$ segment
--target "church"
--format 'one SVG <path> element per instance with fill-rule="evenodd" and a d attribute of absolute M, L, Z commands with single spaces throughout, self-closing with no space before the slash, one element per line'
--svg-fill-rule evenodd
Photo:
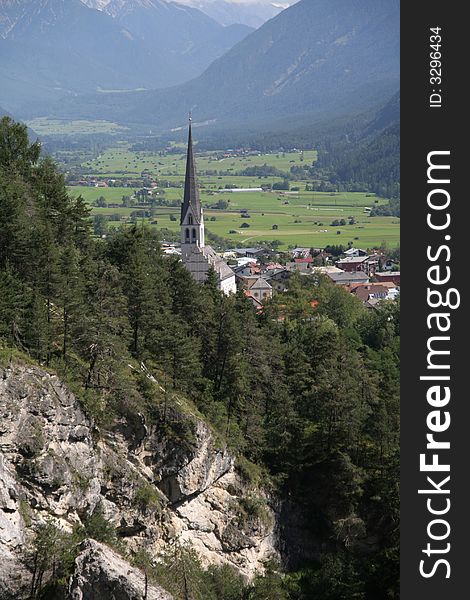
<path fill-rule="evenodd" d="M 190 119 L 183 203 L 182 202 L 180 223 L 181 229 L 181 245 L 182 261 L 197 282 L 204 282 L 207 278 L 209 269 L 213 268 L 217 276 L 219 289 L 226 294 L 235 293 L 236 289 L 235 273 L 215 252 L 211 246 L 205 244 L 204 217 L 197 184 L 196 169 L 192 143 L 191 119 Z"/>

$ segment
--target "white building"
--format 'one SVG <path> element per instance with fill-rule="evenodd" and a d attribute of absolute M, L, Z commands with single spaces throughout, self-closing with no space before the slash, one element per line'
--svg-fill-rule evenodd
<path fill-rule="evenodd" d="M 235 274 L 229 266 L 215 252 L 211 246 L 205 245 L 205 238 L 203 210 L 200 202 L 192 143 L 191 121 L 190 120 L 186 169 L 183 204 L 182 202 L 180 223 L 181 229 L 181 245 L 182 261 L 197 282 L 206 281 L 210 268 L 213 268 L 218 278 L 219 289 L 227 294 L 236 292 Z"/>

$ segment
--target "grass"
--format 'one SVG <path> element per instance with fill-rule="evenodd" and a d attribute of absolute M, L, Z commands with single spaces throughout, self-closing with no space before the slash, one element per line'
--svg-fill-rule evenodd
<path fill-rule="evenodd" d="M 115 123 L 102 120 L 95 121 L 81 120 L 69 120 L 51 119 L 44 117 L 39 117 L 25 123 L 39 135 L 69 135 L 76 134 L 117 133 L 128 128 L 119 125 Z"/>
<path fill-rule="evenodd" d="M 113 176 L 124 173 L 129 174 L 140 174 L 141 170 L 148 169 L 154 176 L 173 176 L 180 178 L 184 176 L 185 164 L 185 151 L 175 154 L 162 154 L 150 152 L 132 152 L 127 145 L 121 145 L 107 150 L 95 159 L 88 161 L 82 165 L 105 175 Z M 311 164 L 315 160 L 317 155 L 316 151 L 306 151 L 302 153 L 297 152 L 270 154 L 243 157 L 223 158 L 220 153 L 211 152 L 198 155 L 197 160 L 198 171 L 202 175 L 206 170 L 228 172 L 233 171 L 234 175 L 238 172 L 248 167 L 259 166 L 265 163 L 282 171 L 289 171 L 290 167 Z M 259 185 L 260 179 L 252 178 Z M 247 178 L 242 178 L 243 182 Z"/>
<path fill-rule="evenodd" d="M 344 244 L 351 242 L 356 246 L 373 247 L 385 242 L 392 247 L 399 244 L 399 219 L 394 217 L 369 217 L 365 209 L 388 202 L 371 194 L 356 192 L 341 192 L 333 193 L 305 191 L 306 181 L 290 181 L 291 188 L 299 188 L 298 192 L 287 194 L 279 191 L 236 193 L 220 192 L 226 185 L 248 188 L 281 181 L 281 177 L 245 177 L 239 173 L 248 166 L 268 164 L 282 171 L 288 171 L 292 165 L 310 164 L 316 159 L 316 151 L 298 152 L 259 155 L 247 157 L 221 158 L 221 153 L 207 153 L 197 156 L 201 201 L 206 207 L 204 212 L 206 228 L 213 233 L 231 240 L 236 245 L 244 243 L 255 244 L 262 241 L 280 240 L 282 250 L 294 245 L 320 247 L 330 244 Z M 137 177 L 146 169 L 162 185 L 161 194 L 166 200 L 182 200 L 185 163 L 185 154 L 164 154 L 145 152 L 132 152 L 127 145 L 121 144 L 104 152 L 96 158 L 83 163 L 82 167 L 95 175 L 112 178 Z M 126 187 L 94 188 L 77 186 L 69 189 L 75 195 L 81 194 L 85 200 L 91 203 L 102 195 L 108 203 L 121 203 L 122 196 L 132 195 L 135 189 Z M 158 221 L 153 227 L 179 231 L 179 207 L 156 207 L 151 221 Z M 122 222 L 126 222 L 135 208 L 93 208 L 93 214 L 119 214 Z M 344 219 L 349 223 L 349 217 L 354 217 L 355 225 L 331 226 L 332 221 Z M 220 200 L 228 202 L 227 210 L 216 210 L 208 208 Z M 242 210 L 248 211 L 249 218 L 241 217 Z M 179 187 L 165 187 L 168 181 Z M 248 223 L 250 228 L 241 228 L 242 223 Z M 177 216 L 177 221 L 170 220 L 170 215 Z M 110 226 L 117 226 L 120 221 L 113 221 Z M 218 173 L 208 175 L 209 171 Z"/>

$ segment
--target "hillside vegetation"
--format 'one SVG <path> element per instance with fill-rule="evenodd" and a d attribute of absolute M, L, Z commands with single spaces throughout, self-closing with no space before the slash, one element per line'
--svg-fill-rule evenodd
<path fill-rule="evenodd" d="M 39 144 L 29 144 L 25 127 L 3 117 L 0 123 L 0 341 L 4 357 L 20 351 L 47 369 L 56 369 L 72 387 L 102 436 L 119 417 L 142 414 L 163 429 L 166 425 L 162 402 L 136 367 L 141 363 L 171 390 L 185 398 L 238 457 L 239 469 L 247 479 L 262 478 L 274 494 L 282 566 L 268 565 L 265 573 L 247 587 L 229 573 L 219 577 L 216 595 L 203 590 L 209 583 L 193 568 L 184 580 L 194 598 L 269 600 L 372 600 L 398 598 L 398 524 L 399 304 L 384 302 L 377 311 L 367 311 L 356 298 L 320 277 L 293 279 L 288 294 L 276 296 L 259 317 L 242 293 L 229 297 L 220 294 L 213 276 L 199 287 L 178 260 L 161 255 L 158 237 L 143 225 L 118 229 L 105 239 L 93 237 L 87 204 L 68 195 L 63 179 L 50 159 L 41 158 Z M 191 431 L 178 431 L 179 444 L 191 443 Z M 244 503 L 246 518 L 256 513 L 257 505 Z M 187 590 L 175 588 L 175 599 L 184 598 Z"/>

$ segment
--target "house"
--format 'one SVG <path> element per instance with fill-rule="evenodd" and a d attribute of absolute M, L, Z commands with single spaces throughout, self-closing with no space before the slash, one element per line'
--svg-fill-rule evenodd
<path fill-rule="evenodd" d="M 251 285 L 248 290 L 255 299 L 260 301 L 264 303 L 268 299 L 272 298 L 273 290 L 271 285 L 262 277 L 258 277 Z"/>
<path fill-rule="evenodd" d="M 261 272 L 264 273 L 268 273 L 279 269 L 283 269 L 285 267 L 279 263 L 269 263 L 262 266 L 261 267 Z"/>
<path fill-rule="evenodd" d="M 369 309 L 377 309 L 380 304 L 381 300 L 376 298 L 370 298 L 370 299 L 365 302 L 364 301 L 364 306 Z"/>
<path fill-rule="evenodd" d="M 313 263 L 313 258 L 309 257 L 304 258 L 297 258 L 293 261 L 286 264 L 287 268 L 293 271 L 298 271 L 304 273 L 309 273 L 312 271 Z"/>
<path fill-rule="evenodd" d="M 266 252 L 266 250 L 262 248 L 236 248 L 231 250 L 231 252 L 234 252 L 237 256 L 242 257 L 252 258 L 256 258 L 262 255 Z"/>
<path fill-rule="evenodd" d="M 361 271 L 356 272 L 327 273 L 328 276 L 335 284 L 340 285 L 348 286 L 353 284 L 368 283 L 370 279 L 368 275 Z"/>
<path fill-rule="evenodd" d="M 400 285 L 400 271 L 387 271 L 389 272 L 385 272 L 375 273 L 375 277 L 378 281 L 382 283 L 385 282 L 390 282 L 394 284 L 399 287 Z"/>
<path fill-rule="evenodd" d="M 259 276 L 260 272 L 260 267 L 255 263 L 249 262 L 251 263 L 245 263 L 232 268 L 237 278 L 244 278 L 254 276 Z"/>
<path fill-rule="evenodd" d="M 353 272 L 362 271 L 366 273 L 370 276 L 374 275 L 378 267 L 378 259 L 366 255 L 364 256 L 358 256 L 348 257 L 341 259 L 336 262 L 336 266 L 344 271 L 349 272 Z"/>
<path fill-rule="evenodd" d="M 273 291 L 272 287 L 265 278 L 259 275 L 237 276 L 237 280 L 238 288 L 249 292 L 258 300 L 262 302 L 272 297 Z"/>
<path fill-rule="evenodd" d="M 316 266 L 312 268 L 312 270 L 315 274 L 322 274 L 327 275 L 331 273 L 344 273 L 344 271 L 343 271 L 337 267 L 333 266 Z"/>
<path fill-rule="evenodd" d="M 367 256 L 367 252 L 365 250 L 353 248 L 350 248 L 344 252 L 345 256 L 348 257 L 352 257 Z"/>
<path fill-rule="evenodd" d="M 235 259 L 237 266 L 236 268 L 240 267 L 244 267 L 247 265 L 255 266 L 259 263 L 258 262 L 256 258 L 247 258 L 245 255 L 244 257 Z"/>
<path fill-rule="evenodd" d="M 161 249 L 164 255 L 181 255 L 181 249 L 177 247 L 173 244 L 167 243 L 162 243 L 161 245 Z"/>
<path fill-rule="evenodd" d="M 329 262 L 333 257 L 334 256 L 330 253 L 323 250 L 315 254 L 315 258 L 322 260 L 325 262 Z"/>
<path fill-rule="evenodd" d="M 394 299 L 398 294 L 398 289 L 377 283 L 369 283 L 367 284 L 363 284 L 350 286 L 350 292 L 364 302 L 366 302 L 372 299 L 382 300 L 389 299 Z"/>
<path fill-rule="evenodd" d="M 287 290 L 288 286 L 288 282 L 294 272 L 288 270 L 288 269 L 284 267 L 279 269 L 273 270 L 265 274 L 265 278 L 268 280 L 272 287 L 276 292 L 283 292 Z"/>
<path fill-rule="evenodd" d="M 254 296 L 253 295 L 250 291 L 246 290 L 243 292 L 246 297 L 250 299 L 257 312 L 261 312 L 263 308 L 263 305 L 261 301 Z"/>
<path fill-rule="evenodd" d="M 306 258 L 310 256 L 310 248 L 300 247 L 293 249 L 292 252 L 292 256 L 294 259 L 299 258 Z M 320 250 L 317 251 L 320 252 Z"/>
<path fill-rule="evenodd" d="M 399 289 L 391 282 L 384 282 L 382 283 L 374 282 L 363 284 L 352 284 L 346 287 L 350 292 L 360 298 L 364 302 L 365 302 L 371 299 L 386 300 L 394 300 L 399 294 Z"/>

